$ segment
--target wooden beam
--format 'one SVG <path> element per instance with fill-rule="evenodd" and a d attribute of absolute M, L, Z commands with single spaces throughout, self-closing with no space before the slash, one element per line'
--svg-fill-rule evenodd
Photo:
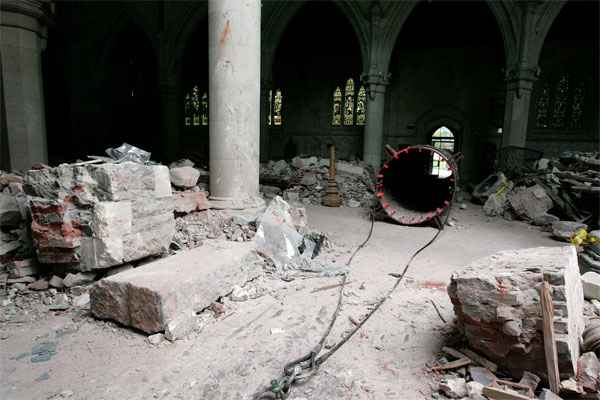
<path fill-rule="evenodd" d="M 482 393 L 484 395 L 491 399 L 496 400 L 531 400 L 531 398 L 520 394 L 505 390 L 500 388 L 492 387 L 488 386 L 483 388 Z"/>
<path fill-rule="evenodd" d="M 468 365 L 472 363 L 472 361 L 468 358 L 464 357 L 457 360 L 453 361 L 440 365 L 432 367 L 433 372 L 434 371 L 439 371 L 455 369 L 463 367 Z"/>
<path fill-rule="evenodd" d="M 555 335 L 554 334 L 554 309 L 551 294 L 551 290 L 549 284 L 543 281 L 541 291 L 541 303 L 543 323 L 543 329 L 544 347 L 548 377 L 551 392 L 558 394 L 560 390 L 560 379 Z"/>

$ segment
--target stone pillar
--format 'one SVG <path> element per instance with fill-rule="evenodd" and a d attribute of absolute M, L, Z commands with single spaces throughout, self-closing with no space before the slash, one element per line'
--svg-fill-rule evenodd
<path fill-rule="evenodd" d="M 6 121 L 7 140 L 10 163 L 10 168 L 18 170 L 27 170 L 36 162 L 48 163 L 47 149 L 41 59 L 41 53 L 45 46 L 47 31 L 43 21 L 47 18 L 43 0 L 2 0 L 0 4 L 0 33 L 1 73 Z"/>
<path fill-rule="evenodd" d="M 261 14 L 261 0 L 209 0 L 209 91 L 211 98 L 209 105 L 210 165 L 210 181 L 211 205 L 215 208 L 226 208 L 239 209 L 259 207 L 265 203 L 259 195 L 260 104 Z"/>
<path fill-rule="evenodd" d="M 364 161 L 376 168 L 380 168 L 383 148 L 383 134 L 384 118 L 385 96 L 385 90 L 389 82 L 389 78 L 390 74 L 370 74 L 362 78 L 367 88 L 367 119 L 364 131 L 364 138 L 363 157 Z"/>
<path fill-rule="evenodd" d="M 506 84 L 507 82 L 505 110 L 502 139 L 502 146 L 514 146 L 525 147 L 526 143 L 531 97 L 531 93 L 539 71 L 537 67 L 518 67 L 511 70 L 507 73 Z"/>

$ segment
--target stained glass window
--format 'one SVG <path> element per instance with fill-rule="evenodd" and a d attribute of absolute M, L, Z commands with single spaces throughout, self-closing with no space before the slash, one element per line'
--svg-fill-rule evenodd
<path fill-rule="evenodd" d="M 337 87 L 334 92 L 333 97 L 333 104 L 332 125 L 335 126 L 340 126 L 341 124 L 341 113 L 342 93 L 340 87 Z"/>
<path fill-rule="evenodd" d="M 346 83 L 345 90 L 344 115 L 344 125 L 348 126 L 349 125 L 353 125 L 354 123 L 354 81 L 351 77 Z"/>
<path fill-rule="evenodd" d="M 366 119 L 366 89 L 362 85 L 358 92 L 356 106 L 356 125 L 365 125 Z"/>
<path fill-rule="evenodd" d="M 267 122 L 269 126 L 271 125 L 272 121 L 272 110 L 273 106 L 272 101 L 273 103 L 272 94 L 273 90 L 269 90 L 268 101 L 269 102 L 268 107 L 268 111 Z"/>
<path fill-rule="evenodd" d="M 560 128 L 564 127 L 565 123 L 565 116 L 567 109 L 567 103 L 569 88 L 569 78 L 567 74 L 562 75 L 557 84 L 555 92 L 553 109 L 552 120 L 552 128 Z"/>
<path fill-rule="evenodd" d="M 273 104 L 273 124 L 276 125 L 282 125 L 282 93 L 280 89 L 276 89 Z"/>
<path fill-rule="evenodd" d="M 436 130 L 432 136 L 431 142 L 433 147 L 452 153 L 454 152 L 455 140 L 453 133 L 447 127 L 443 126 Z M 441 178 L 445 178 L 451 175 L 451 172 L 447 163 L 438 154 L 434 153 L 433 155 L 432 164 L 431 175 L 435 175 Z"/>
<path fill-rule="evenodd" d="M 184 104 L 184 122 L 185 126 L 191 126 L 192 122 L 192 113 L 193 115 L 192 109 L 191 96 L 189 92 L 185 97 Z"/>
<path fill-rule="evenodd" d="M 583 107 L 585 95 L 585 86 L 583 82 L 580 82 L 575 88 L 573 92 L 573 96 L 571 108 L 571 115 L 570 124 L 569 124 L 571 128 L 581 128 L 583 120 Z"/>
<path fill-rule="evenodd" d="M 192 97 L 193 119 L 193 125 L 195 126 L 199 126 L 200 124 L 200 102 L 199 91 L 198 86 L 194 86 L 192 90 Z"/>
<path fill-rule="evenodd" d="M 543 84 L 543 85 L 536 104 L 537 111 L 536 116 L 536 124 L 538 128 L 548 128 L 548 115 L 550 104 L 550 87 L 547 82 Z"/>
<path fill-rule="evenodd" d="M 202 97 L 201 108 L 201 121 L 203 126 L 207 126 L 208 124 L 208 97 L 206 92 L 205 92 Z"/>

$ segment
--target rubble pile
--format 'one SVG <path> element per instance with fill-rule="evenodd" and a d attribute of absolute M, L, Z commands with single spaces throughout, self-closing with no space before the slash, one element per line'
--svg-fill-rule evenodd
<path fill-rule="evenodd" d="M 29 226 L 30 222 L 30 214 L 27 202 L 27 197 L 23 190 L 23 177 L 16 174 L 6 173 L 0 170 L 0 266 L 11 266 L 16 262 L 17 266 L 25 263 L 30 265 L 34 262 L 33 258 L 34 254 Z M 3 268 L 0 268 L 1 273 Z"/>
<path fill-rule="evenodd" d="M 599 225 L 600 183 L 600 162 L 599 153 L 564 152 L 560 157 L 553 159 L 541 159 L 537 161 L 536 171 L 513 177 L 513 181 L 508 180 L 505 175 L 500 172 L 487 178 L 474 191 L 475 198 L 484 203 L 484 212 L 489 216 L 503 216 L 509 219 L 516 217 L 530 222 L 536 225 L 547 226 L 561 219 L 571 221 L 589 221 L 590 225 L 595 226 Z"/>
<path fill-rule="evenodd" d="M 261 191 L 266 199 L 271 199 L 278 195 L 282 195 L 285 200 L 306 205 L 320 205 L 322 197 L 325 193 L 329 171 L 329 159 L 313 157 L 296 157 L 289 163 L 284 160 L 272 161 L 266 164 L 260 164 Z M 369 170 L 362 162 L 336 161 L 336 181 L 344 205 L 350 207 L 363 207 L 370 206 L 373 198 L 373 188 Z"/>
<path fill-rule="evenodd" d="M 207 239 L 216 239 L 225 237 L 226 239 L 234 241 L 249 241 L 254 237 L 256 230 L 256 225 L 255 218 L 246 218 L 228 215 L 225 211 L 208 209 L 200 212 L 194 212 L 184 215 L 176 217 L 175 222 L 175 232 L 172 242 L 173 246 L 177 249 L 190 249 L 202 245 L 203 241 Z"/>
<path fill-rule="evenodd" d="M 57 167 L 28 171 L 25 180 L 25 190 L 29 197 L 32 220 L 32 234 L 38 260 L 45 264 L 67 264 L 70 269 L 85 271 L 113 266 L 152 255 L 161 254 L 168 250 L 174 231 L 173 203 L 168 168 L 160 165 L 145 165 L 128 161 L 120 163 L 93 163 L 63 164 Z"/>

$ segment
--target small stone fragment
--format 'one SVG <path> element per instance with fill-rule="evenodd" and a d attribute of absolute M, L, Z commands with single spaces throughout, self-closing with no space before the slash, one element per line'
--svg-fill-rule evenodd
<path fill-rule="evenodd" d="M 467 383 L 467 392 L 469 400 L 486 400 L 482 393 L 484 386 L 478 382 L 473 381 Z"/>
<path fill-rule="evenodd" d="M 451 378 L 444 381 L 440 382 L 439 387 L 439 391 L 448 397 L 454 399 L 460 399 L 468 395 L 466 382 L 464 378 Z"/>
<path fill-rule="evenodd" d="M 581 278 L 583 289 L 585 299 L 593 299 L 600 300 L 600 274 L 596 272 L 590 271 L 582 275 Z"/>
<path fill-rule="evenodd" d="M 90 299 L 89 293 L 85 293 L 73 298 L 72 301 L 73 306 L 81 308 L 88 307 L 89 307 Z"/>
<path fill-rule="evenodd" d="M 86 284 L 91 283 L 94 281 L 96 274 L 88 272 L 80 272 L 75 274 L 71 273 L 67 274 L 63 281 L 64 286 L 69 288 L 73 286 L 83 285 Z"/>
<path fill-rule="evenodd" d="M 171 183 L 175 186 L 186 188 L 190 188 L 195 186 L 200 176 L 200 171 L 190 166 L 184 166 L 180 167 L 176 167 L 169 170 L 170 173 Z"/>
<path fill-rule="evenodd" d="M 156 346 L 163 342 L 164 338 L 164 335 L 161 333 L 156 333 L 158 334 L 154 334 L 147 337 L 147 341 L 152 345 Z"/>
<path fill-rule="evenodd" d="M 28 285 L 28 287 L 29 289 L 38 291 L 47 290 L 49 286 L 48 281 L 47 281 L 44 279 L 40 279 Z"/>
<path fill-rule="evenodd" d="M 578 383 L 588 392 L 597 393 L 600 389 L 600 362 L 594 352 L 587 352 L 580 357 L 577 364 L 578 368 L 577 379 Z"/>
<path fill-rule="evenodd" d="M 248 291 L 241 287 L 237 285 L 235 285 L 232 290 L 230 297 L 232 301 L 241 302 L 248 301 L 249 297 Z"/>
<path fill-rule="evenodd" d="M 53 275 L 49 282 L 49 285 L 54 288 L 59 289 L 64 288 L 63 279 L 55 275 Z"/>

